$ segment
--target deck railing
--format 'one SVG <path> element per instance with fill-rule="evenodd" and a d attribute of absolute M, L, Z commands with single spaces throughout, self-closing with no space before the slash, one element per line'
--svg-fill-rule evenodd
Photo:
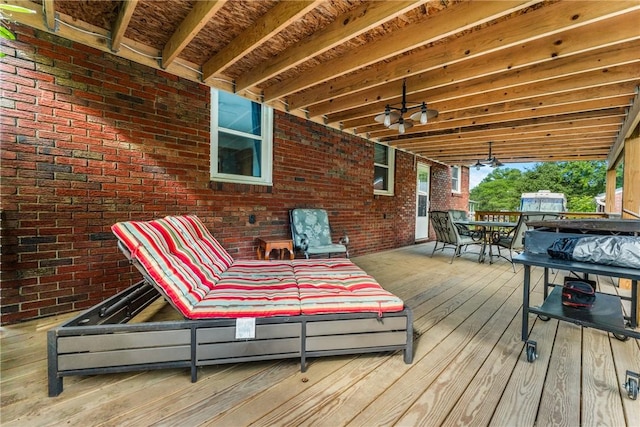
<path fill-rule="evenodd" d="M 475 211 L 475 220 L 480 221 L 518 222 L 521 212 L 517 211 Z M 559 212 L 558 214 L 563 218 L 567 219 L 590 218 L 607 218 L 610 216 L 606 213 L 592 212 Z"/>

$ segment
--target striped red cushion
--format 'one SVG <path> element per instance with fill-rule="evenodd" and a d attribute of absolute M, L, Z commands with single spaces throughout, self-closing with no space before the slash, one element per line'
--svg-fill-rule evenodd
<path fill-rule="evenodd" d="M 265 260 L 237 260 L 223 273 L 222 277 L 266 277 L 264 276 L 294 278 L 294 272 L 293 267 L 290 261 L 283 261 L 275 260 L 271 261 Z"/>
<path fill-rule="evenodd" d="M 215 263 L 224 271 L 233 264 L 234 259 L 211 234 L 198 217 L 194 215 L 185 215 L 183 216 L 167 216 L 165 219 L 183 233 L 183 237 L 193 244 L 197 245 L 198 249 L 203 251 L 203 253 Z"/>
<path fill-rule="evenodd" d="M 181 257 L 173 253 L 171 247 L 173 243 L 166 239 L 167 233 L 163 232 L 164 226 L 161 219 L 147 222 L 139 221 L 122 222 L 112 225 L 112 231 L 120 239 L 130 252 L 132 257 L 137 260 L 152 279 L 164 292 L 183 316 L 188 317 L 195 304 L 202 300 L 213 286 L 213 283 L 201 280 L 202 276 L 195 273 L 193 268 L 186 264 Z"/>
<path fill-rule="evenodd" d="M 224 318 L 251 317 L 290 316 L 300 314 L 300 300 L 296 280 L 292 276 L 288 278 L 268 277 L 231 277 L 223 278 L 206 297 L 195 306 L 191 318 L 219 317 Z"/>
<path fill-rule="evenodd" d="M 304 277 L 296 276 L 300 295 L 302 314 L 318 314 L 356 312 L 375 312 L 380 313 L 402 311 L 404 307 L 403 301 L 399 298 L 381 287 L 373 277 L 365 274 L 345 276 L 334 275 L 323 277 L 316 276 Z"/>
<path fill-rule="evenodd" d="M 385 290 L 370 276 L 348 259 L 338 259 L 275 261 L 234 260 L 209 232 L 196 216 L 170 216 L 159 220 L 121 222 L 113 225 L 112 230 L 152 279 L 185 317 L 193 319 L 286 316 L 313 314 L 356 312 L 375 312 L 379 313 L 403 310 L 404 306 L 402 300 Z"/>
<path fill-rule="evenodd" d="M 337 275 L 357 275 L 366 274 L 363 270 L 348 259 L 344 258 L 337 258 L 333 259 L 307 259 L 293 260 L 292 262 L 295 275 L 307 276 L 320 275 L 320 276 Z"/>

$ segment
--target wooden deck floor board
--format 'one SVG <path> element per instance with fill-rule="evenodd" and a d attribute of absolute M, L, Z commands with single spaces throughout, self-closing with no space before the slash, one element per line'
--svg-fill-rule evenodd
<path fill-rule="evenodd" d="M 510 293 L 502 292 L 495 281 L 481 291 L 476 294 L 434 327 L 420 337 L 420 345 L 413 364 L 399 379 L 353 420 L 353 425 L 373 425 L 380 422 L 384 425 L 394 424 L 417 399 L 416 390 L 427 388 L 449 364 L 452 357 L 462 350 L 491 316 L 503 303 Z M 437 348 L 436 352 L 429 351 Z"/>
<path fill-rule="evenodd" d="M 624 384 L 626 380 L 626 371 L 629 370 L 640 374 L 640 340 L 631 340 L 623 342 L 614 338 L 610 340 L 617 377 L 617 384 Z M 620 390 L 623 394 L 622 402 L 626 419 L 626 426 L 640 426 L 640 403 L 638 400 L 634 401 L 624 397 L 625 390 Z"/>
<path fill-rule="evenodd" d="M 569 427 L 579 425 L 581 408 L 580 385 L 582 365 L 581 360 L 581 345 L 580 334 L 575 330 L 580 328 L 573 324 L 562 322 L 558 326 L 557 334 L 553 345 L 553 349 L 540 405 L 545 410 L 540 412 L 538 419 L 539 425 L 565 426 Z"/>
<path fill-rule="evenodd" d="M 622 386 L 626 370 L 640 371 L 640 340 L 620 341 L 603 332 L 553 320 L 546 322 L 529 315 L 530 337 L 538 342 L 539 360 L 528 363 L 520 340 L 523 267 L 514 274 L 509 263 L 501 259 L 493 264 L 478 264 L 476 254 L 464 253 L 449 265 L 450 253 L 437 253 L 431 258 L 432 242 L 355 258 L 355 262 L 413 308 L 416 333 L 413 365 L 405 365 L 401 353 L 330 357 L 309 360 L 309 370 L 301 374 L 298 361 L 292 360 L 200 367 L 198 381 L 191 384 L 188 370 L 182 369 L 65 378 L 63 394 L 55 398 L 47 398 L 46 361 L 46 331 L 68 319 L 71 314 L 0 328 L 0 414 L 2 425 L 17 426 L 63 425 L 94 426 L 146 425 L 217 426 L 270 425 L 338 426 L 345 425 L 465 425 L 482 426 L 611 425 L 633 427 L 640 425 L 640 402 L 630 400 Z M 539 304 L 542 299 L 542 269 L 533 268 L 531 304 Z M 177 318 L 175 310 L 159 302 L 145 315 L 157 318 Z M 609 277 L 597 277 L 600 291 L 624 294 Z M 559 283 L 567 272 L 552 271 L 552 280 Z"/>
<path fill-rule="evenodd" d="M 622 406 L 622 397 L 619 391 L 611 349 L 610 340 L 615 338 L 604 332 L 592 329 L 583 329 L 583 335 L 582 358 L 583 362 L 582 379 L 582 421 L 587 425 L 624 425 L 624 410 Z"/>
<path fill-rule="evenodd" d="M 487 306 L 482 309 L 489 310 L 490 317 L 474 337 L 468 341 L 458 354 L 451 356 L 450 362 L 433 383 L 429 386 L 403 415 L 398 422 L 399 425 L 440 425 L 444 420 L 464 391 L 475 374 L 484 363 L 494 347 L 521 307 L 521 299 L 519 295 L 515 296 L 512 290 L 505 302 L 492 313 L 493 307 Z"/>
<path fill-rule="evenodd" d="M 535 363 L 528 363 L 524 357 L 519 357 L 509 381 L 500 401 L 499 401 L 491 421 L 489 425 L 496 426 L 514 425 L 523 426 L 534 426 L 538 412 L 541 393 L 544 387 L 544 383 L 550 358 L 549 345 L 538 350 L 539 356 Z M 538 342 L 553 343 L 555 337 L 558 321 L 552 320 L 545 322 L 536 320 L 532 329 Z"/>

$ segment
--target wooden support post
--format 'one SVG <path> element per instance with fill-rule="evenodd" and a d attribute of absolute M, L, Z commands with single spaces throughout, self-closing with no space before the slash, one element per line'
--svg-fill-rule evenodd
<path fill-rule="evenodd" d="M 616 165 L 610 165 L 611 169 L 608 169 L 606 173 L 606 181 L 605 204 L 605 213 L 619 213 L 621 208 L 621 207 L 616 206 L 615 200 L 616 198 Z"/>
<path fill-rule="evenodd" d="M 637 127 L 631 137 L 625 141 L 624 152 L 624 163 L 623 184 L 622 205 L 623 211 L 622 218 L 639 219 L 636 215 L 640 215 L 640 131 Z"/>
<path fill-rule="evenodd" d="M 631 136 L 625 141 L 624 150 L 624 166 L 623 183 L 622 206 L 622 218 L 637 219 L 636 215 L 640 214 L 640 127 L 637 127 Z M 631 284 L 629 280 L 626 281 L 619 281 L 619 287 L 625 289 L 631 289 Z M 637 301 L 638 313 L 636 321 L 640 322 L 640 300 Z"/>

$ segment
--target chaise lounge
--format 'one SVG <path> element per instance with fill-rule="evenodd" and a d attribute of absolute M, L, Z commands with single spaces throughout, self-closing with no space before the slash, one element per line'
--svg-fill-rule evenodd
<path fill-rule="evenodd" d="M 56 396 L 62 391 L 63 376 L 84 375 L 168 368 L 190 368 L 192 381 L 197 381 L 197 367 L 216 364 L 286 358 L 300 358 L 302 371 L 306 371 L 306 358 L 322 356 L 403 350 L 405 363 L 412 363 L 412 313 L 399 298 L 385 290 L 369 275 L 347 259 L 335 259 L 278 261 L 234 260 L 196 216 L 171 216 L 151 221 L 133 221 L 116 223 L 112 228 L 125 255 L 142 273 L 144 280 L 49 332 L 48 339 L 49 396 Z M 175 321 L 128 323 L 160 296 L 164 297 L 185 319 Z"/>

